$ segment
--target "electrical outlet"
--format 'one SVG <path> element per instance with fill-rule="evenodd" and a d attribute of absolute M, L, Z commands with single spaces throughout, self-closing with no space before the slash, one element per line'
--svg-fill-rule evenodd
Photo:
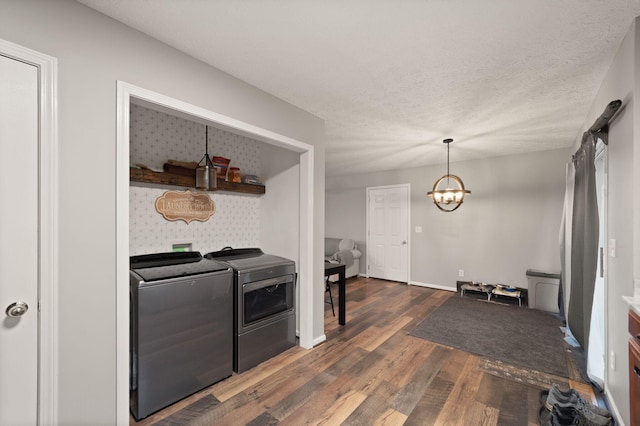
<path fill-rule="evenodd" d="M 610 368 L 612 371 L 616 371 L 616 355 L 614 351 L 612 349 L 610 352 L 609 363 L 610 361 Z"/>
<path fill-rule="evenodd" d="M 459 269 L 458 273 L 459 275 L 459 277 L 464 277 L 464 271 L 463 269 Z"/>

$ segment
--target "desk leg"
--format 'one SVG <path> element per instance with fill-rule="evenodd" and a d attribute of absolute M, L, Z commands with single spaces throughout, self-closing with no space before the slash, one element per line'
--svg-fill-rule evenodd
<path fill-rule="evenodd" d="M 339 275 L 339 325 L 346 325 L 346 302 L 345 304 L 346 295 L 345 272 L 341 272 Z"/>

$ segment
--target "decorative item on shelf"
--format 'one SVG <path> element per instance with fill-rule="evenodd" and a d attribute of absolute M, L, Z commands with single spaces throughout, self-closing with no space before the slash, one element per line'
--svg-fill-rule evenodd
<path fill-rule="evenodd" d="M 229 166 L 230 161 L 231 160 L 224 157 L 218 156 L 214 156 L 213 159 L 213 164 L 215 168 L 216 166 L 217 172 L 217 177 L 221 179 L 226 179 L 228 166 Z"/>
<path fill-rule="evenodd" d="M 156 169 L 153 168 L 146 165 L 147 164 L 139 163 L 135 163 L 135 167 L 136 167 L 142 170 L 147 170 L 155 172 L 162 172 L 162 170 Z"/>
<path fill-rule="evenodd" d="M 194 178 L 196 174 L 197 162 L 188 162 L 171 159 L 168 159 L 166 163 L 163 164 L 163 168 L 164 172 L 184 176 L 188 176 Z"/>
<path fill-rule="evenodd" d="M 165 192 L 162 196 L 158 197 L 155 202 L 155 207 L 156 211 L 169 221 L 175 221 L 182 220 L 188 224 L 193 221 L 207 222 L 216 211 L 215 205 L 207 193 L 194 193 L 189 190 L 181 191 L 175 191 L 171 190 Z"/>
<path fill-rule="evenodd" d="M 240 183 L 241 183 L 241 178 L 240 169 L 237 167 L 230 167 L 228 173 L 227 179 L 229 182 Z"/>
<path fill-rule="evenodd" d="M 442 211 L 447 212 L 451 212 L 457 209 L 462 203 L 466 194 L 470 194 L 472 192 L 465 189 L 464 185 L 461 179 L 457 176 L 449 173 L 449 147 L 453 140 L 454 139 L 445 139 L 443 143 L 447 144 L 447 174 L 438 179 L 434 184 L 433 188 L 434 189 L 426 194 L 433 199 L 435 205 Z M 446 188 L 442 189 L 440 188 L 446 183 Z M 452 181 L 455 185 L 454 187 L 450 186 Z"/>
<path fill-rule="evenodd" d="M 260 177 L 256 175 L 243 175 L 241 179 L 242 183 L 252 184 L 255 185 L 264 185 L 263 179 Z"/>
<path fill-rule="evenodd" d="M 217 188 L 217 179 L 216 170 L 208 154 L 208 126 L 205 126 L 206 129 L 205 134 L 205 153 L 196 168 L 196 189 L 203 190 L 211 190 Z"/>

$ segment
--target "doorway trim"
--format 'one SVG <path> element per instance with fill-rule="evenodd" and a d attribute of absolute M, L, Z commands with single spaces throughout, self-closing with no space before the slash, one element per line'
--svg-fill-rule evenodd
<path fill-rule="evenodd" d="M 602 338 L 603 344 L 602 350 L 603 370 L 603 381 L 602 388 L 608 390 L 609 364 L 609 346 L 607 320 L 609 318 L 608 305 L 609 294 L 608 277 L 608 269 L 609 259 L 607 246 L 608 238 L 608 168 L 609 164 L 608 161 L 609 155 L 608 150 L 608 146 L 603 139 L 598 138 L 596 144 L 596 149 L 594 161 L 596 170 L 596 181 L 597 183 L 598 165 L 598 161 L 602 158 L 602 187 L 596 189 L 598 195 L 602 195 L 602 200 L 598 199 L 598 202 L 602 204 L 602 215 L 599 219 L 600 224 L 599 228 L 599 232 L 602 237 L 603 246 L 599 248 L 603 251 L 599 257 L 599 267 L 597 271 L 601 273 L 604 291 L 603 298 L 603 307 L 602 316 L 603 334 Z M 591 379 L 588 373 L 589 367 L 587 364 L 587 376 Z M 587 362 L 589 363 L 589 356 L 587 353 Z M 593 306 L 592 308 L 592 318 L 593 316 Z"/>
<path fill-rule="evenodd" d="M 314 273 L 313 269 L 314 147 L 303 142 L 233 118 L 195 106 L 179 100 L 121 81 L 117 81 L 116 190 L 116 423 L 124 425 L 129 425 L 129 171 L 130 103 L 134 101 L 149 104 L 172 113 L 210 122 L 260 141 L 284 148 L 300 154 L 300 191 L 299 201 L 300 221 L 300 251 L 298 270 L 300 306 L 306 308 L 298 312 L 300 320 L 299 335 L 299 345 L 307 349 L 313 348 L 313 314 L 315 309 L 313 294 Z"/>
<path fill-rule="evenodd" d="M 57 116 L 57 58 L 52 57 L 8 41 L 0 39 L 0 54 L 34 66 L 38 68 L 39 122 L 38 148 L 39 152 L 39 277 L 38 290 L 39 298 L 38 335 L 38 424 L 57 424 L 58 410 L 58 287 L 59 282 L 58 265 L 58 129 Z"/>
<path fill-rule="evenodd" d="M 366 243 L 367 247 L 366 266 L 366 276 L 369 277 L 370 242 L 370 204 L 371 191 L 375 190 L 399 188 L 406 188 L 407 192 L 407 272 L 407 279 L 406 284 L 411 285 L 411 184 L 398 184 L 396 185 L 389 185 L 370 187 L 366 187 Z"/>

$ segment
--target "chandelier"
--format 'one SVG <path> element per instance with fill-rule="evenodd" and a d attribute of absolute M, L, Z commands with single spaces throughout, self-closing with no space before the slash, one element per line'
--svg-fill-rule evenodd
<path fill-rule="evenodd" d="M 457 176 L 449 173 L 449 147 L 453 140 L 454 139 L 445 139 L 443 143 L 447 144 L 447 174 L 438 179 L 433 186 L 433 190 L 426 194 L 433 199 L 435 205 L 442 211 L 447 212 L 451 212 L 457 209 L 462 203 L 466 194 L 470 194 L 472 192 L 465 189 L 462 180 Z"/>

